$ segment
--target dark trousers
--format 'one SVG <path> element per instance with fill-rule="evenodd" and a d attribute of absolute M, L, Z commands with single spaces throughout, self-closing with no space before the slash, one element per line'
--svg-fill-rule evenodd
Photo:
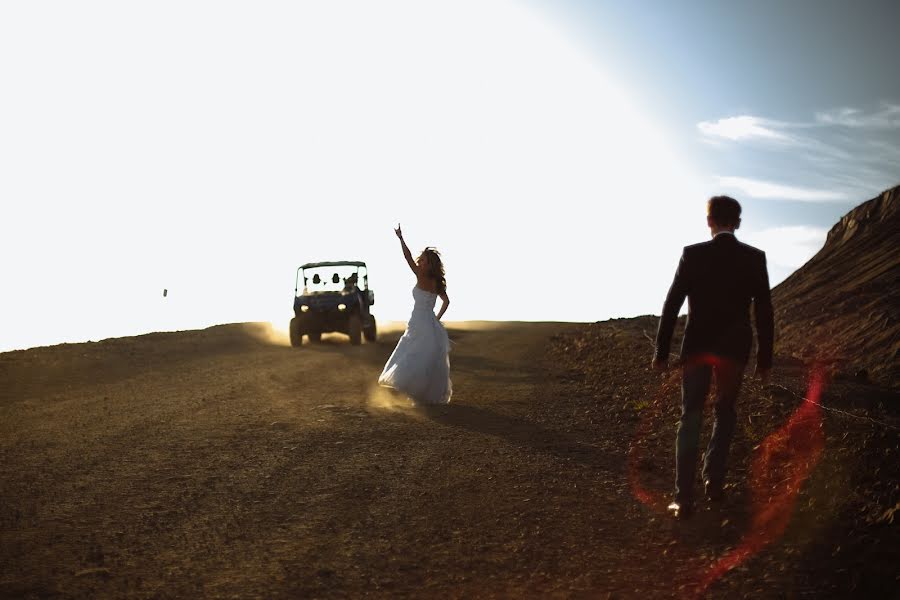
<path fill-rule="evenodd" d="M 726 359 L 716 359 L 710 364 L 688 364 L 683 368 L 682 385 L 682 413 L 677 433 L 676 452 L 676 482 L 675 499 L 682 504 L 692 504 L 694 495 L 694 486 L 704 406 L 714 372 L 716 380 L 715 419 L 711 438 L 704 456 L 703 479 L 715 487 L 724 484 L 728 454 L 736 423 L 735 406 L 743 378 L 744 364 Z"/>

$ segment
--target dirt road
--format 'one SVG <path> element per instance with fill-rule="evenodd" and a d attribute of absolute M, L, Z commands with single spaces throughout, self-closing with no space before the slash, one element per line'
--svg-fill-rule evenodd
<path fill-rule="evenodd" d="M 0 597 L 272 598 L 339 597 L 679 597 L 715 557 L 725 554 L 745 535 L 740 508 L 702 515 L 683 529 L 635 500 L 625 467 L 638 412 L 653 385 L 644 371 L 649 353 L 639 325 L 605 325 L 588 362 L 599 374 L 574 372 L 550 347 L 579 326 L 551 324 L 473 324 L 451 327 L 453 404 L 430 411 L 413 410 L 374 383 L 400 332 L 383 336 L 379 343 L 352 347 L 339 337 L 296 350 L 272 341 L 264 327 L 245 324 L 0 354 Z M 804 530 L 802 545 L 782 547 L 774 562 L 752 562 L 731 574 L 710 596 L 782 597 L 785 588 L 817 590 L 817 562 L 808 560 L 819 529 Z M 662 491 L 670 484 L 673 420 L 667 416 L 645 443 L 661 448 L 640 466 Z M 755 440 L 738 443 L 737 477 Z M 802 575 L 785 578 L 795 566 Z"/>
<path fill-rule="evenodd" d="M 263 327 L 226 326 L 198 332 L 160 334 L 3 354 L 0 363 L 0 428 L 2 527 L 0 595 L 24 597 L 78 596 L 193 597 L 311 597 L 423 595 L 462 596 L 514 595 L 517 590 L 593 589 L 605 569 L 586 574 L 582 568 L 593 549 L 575 541 L 615 522 L 592 511 L 592 471 L 586 447 L 540 423 L 539 415 L 554 410 L 553 376 L 543 360 L 549 336 L 565 327 L 554 325 L 453 328 L 453 405 L 428 413 L 407 409 L 406 403 L 373 385 L 399 334 L 384 336 L 379 343 L 352 347 L 339 337 L 297 350 L 266 342 Z"/>

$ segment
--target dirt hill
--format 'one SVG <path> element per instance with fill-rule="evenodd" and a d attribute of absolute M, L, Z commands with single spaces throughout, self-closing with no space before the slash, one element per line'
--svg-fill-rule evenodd
<path fill-rule="evenodd" d="M 830 230 L 825 245 L 812 259 L 772 291 L 777 321 L 776 352 L 806 361 L 819 360 L 836 363 L 840 372 L 865 374 L 873 380 L 896 389 L 900 385 L 900 227 L 900 185 L 858 206 L 849 212 Z"/>

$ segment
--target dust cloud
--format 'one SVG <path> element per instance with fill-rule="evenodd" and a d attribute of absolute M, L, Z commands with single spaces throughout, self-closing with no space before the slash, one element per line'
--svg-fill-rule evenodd
<path fill-rule="evenodd" d="M 270 322 L 256 322 L 254 323 L 247 323 L 241 324 L 243 331 L 251 337 L 265 344 L 277 346 L 290 346 L 289 334 L 286 326 L 282 327 L 277 326 Z"/>
<path fill-rule="evenodd" d="M 406 331 L 406 322 L 400 321 L 378 321 L 377 323 L 377 328 L 379 337 L 384 335 L 388 336 L 392 336 L 396 335 L 397 337 Z"/>
<path fill-rule="evenodd" d="M 422 418 L 421 412 L 417 410 L 412 401 L 403 394 L 394 390 L 373 383 L 367 394 L 366 407 L 369 412 L 373 414 L 398 413 L 413 417 Z"/>

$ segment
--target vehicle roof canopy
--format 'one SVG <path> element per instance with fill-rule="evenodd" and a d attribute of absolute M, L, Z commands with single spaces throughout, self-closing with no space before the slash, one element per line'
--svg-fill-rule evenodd
<path fill-rule="evenodd" d="M 365 262 L 359 261 L 328 261 L 324 262 L 307 263 L 300 266 L 301 269 L 305 269 L 321 267 L 344 266 L 366 267 Z"/>

